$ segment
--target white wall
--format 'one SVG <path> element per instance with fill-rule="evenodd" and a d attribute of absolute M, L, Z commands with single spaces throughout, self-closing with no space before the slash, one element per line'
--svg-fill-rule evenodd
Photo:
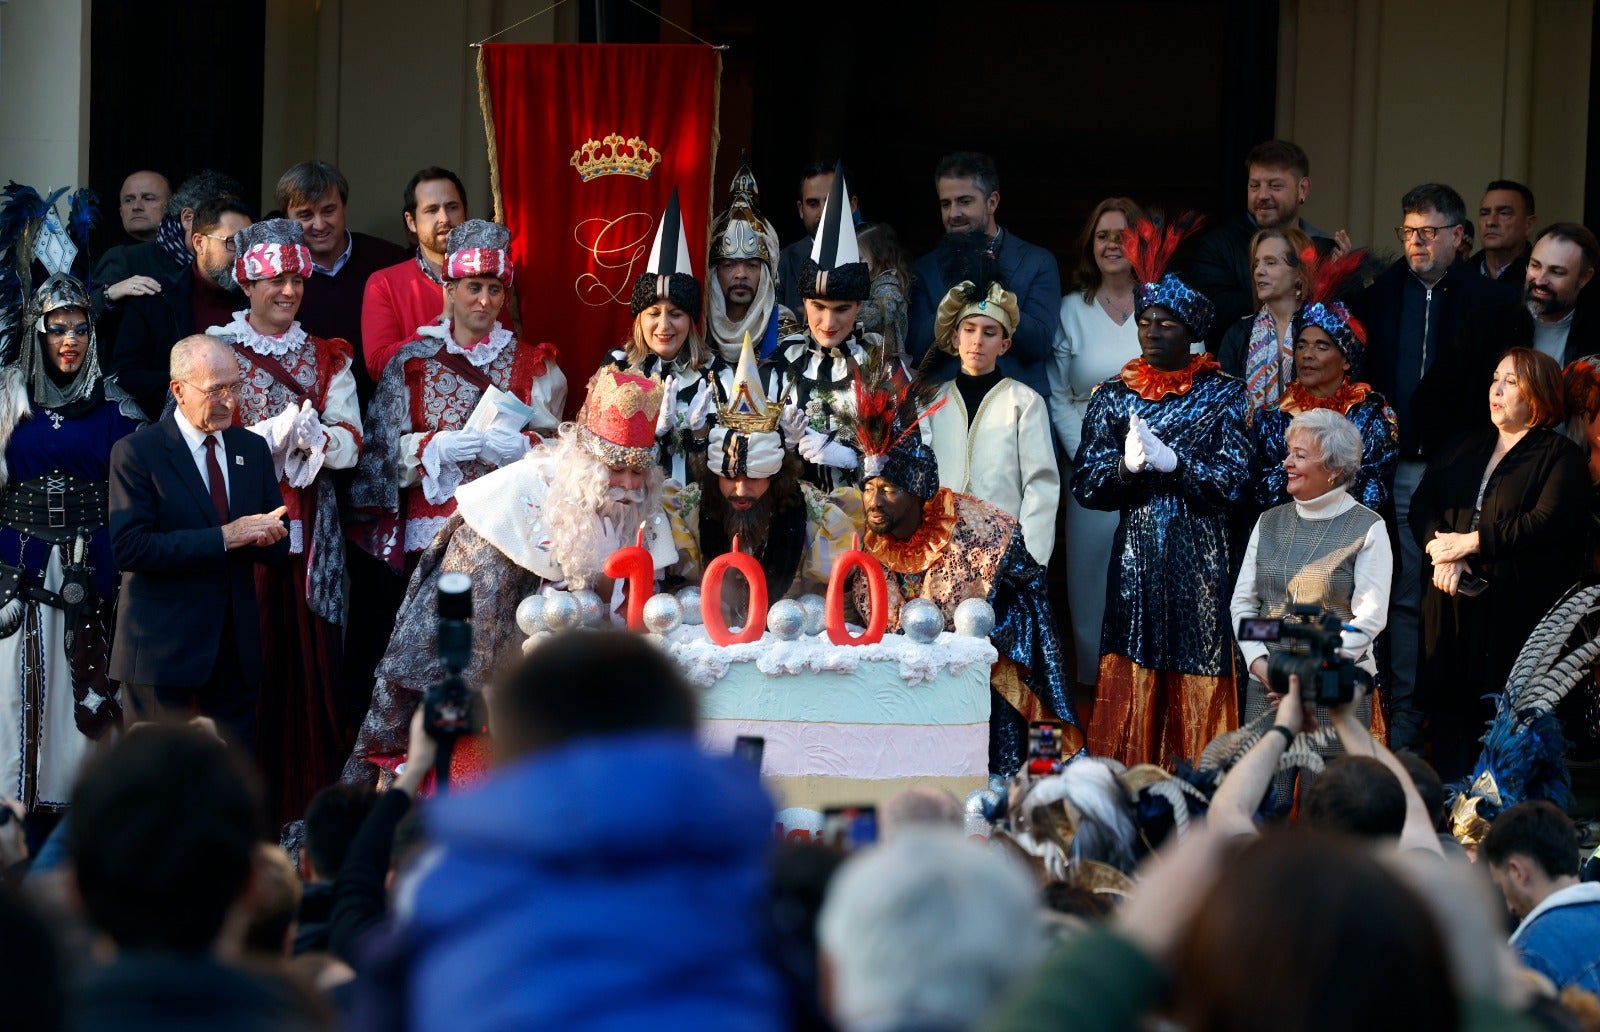
<path fill-rule="evenodd" d="M 265 64 L 268 89 L 263 124 L 264 211 L 277 204 L 270 194 L 279 175 L 296 162 L 315 157 L 335 163 L 351 182 L 350 227 L 403 242 L 402 190 L 413 171 L 432 164 L 450 168 L 464 180 L 473 216 L 489 218 L 492 212 L 483 121 L 479 110 L 475 42 L 533 12 L 539 5 L 480 0 L 275 0 L 268 4 Z M 547 42 L 575 38 L 575 5 L 569 4 L 496 38 L 505 42 Z"/>
<path fill-rule="evenodd" d="M 1486 182 L 1503 177 L 1526 183 L 1537 196 L 1539 221 L 1581 220 L 1583 212 L 1592 0 L 1281 0 L 1277 133 L 1302 145 L 1312 161 L 1313 190 L 1304 215 L 1326 231 L 1346 227 L 1355 243 L 1398 252 L 1393 226 L 1400 224 L 1400 195 L 1420 182 L 1442 181 L 1458 189 L 1474 217 Z"/>
<path fill-rule="evenodd" d="M 33 186 L 43 193 L 60 186 L 78 187 L 87 181 L 88 170 L 89 84 L 89 0 L 13 0 L 0 4 L 0 184 L 9 179 Z"/>

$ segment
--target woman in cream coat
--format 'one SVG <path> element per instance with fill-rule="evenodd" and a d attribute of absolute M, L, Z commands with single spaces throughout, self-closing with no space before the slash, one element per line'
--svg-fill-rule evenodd
<path fill-rule="evenodd" d="M 953 287 L 941 303 L 936 316 L 934 349 L 958 354 L 961 364 L 954 380 L 941 385 L 924 410 L 932 413 L 922 425 L 924 436 L 937 457 L 941 486 L 980 498 L 1018 518 L 1029 554 L 1042 566 L 1047 565 L 1055 544 L 1055 522 L 1060 489 L 1047 405 L 1042 396 L 1024 384 L 1004 376 L 996 367 L 997 359 L 1009 349 L 1018 314 L 1017 297 L 993 281 L 980 288 L 969 279 Z"/>
<path fill-rule="evenodd" d="M 1131 199 L 1115 197 L 1103 200 L 1090 215 L 1078 242 L 1079 259 L 1074 290 L 1063 298 L 1050 371 L 1053 428 L 1067 463 L 1065 480 L 1070 481 L 1081 440 L 1081 426 L 1093 389 L 1141 353 L 1133 315 L 1134 274 L 1121 248 L 1120 237 L 1139 210 Z M 1065 507 L 1067 586 L 1078 683 L 1091 686 L 1096 683 L 1107 585 L 1107 567 L 1120 514 L 1083 508 L 1069 492 Z"/>

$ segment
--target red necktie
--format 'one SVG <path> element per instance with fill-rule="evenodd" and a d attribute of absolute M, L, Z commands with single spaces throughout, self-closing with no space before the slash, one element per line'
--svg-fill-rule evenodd
<path fill-rule="evenodd" d="M 215 436 L 207 435 L 204 441 L 209 488 L 213 506 L 220 524 L 226 525 L 229 521 L 229 506 L 224 474 L 216 455 L 218 442 Z"/>

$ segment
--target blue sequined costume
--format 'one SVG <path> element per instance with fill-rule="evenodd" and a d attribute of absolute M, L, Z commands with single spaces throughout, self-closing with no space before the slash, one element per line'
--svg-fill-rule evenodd
<path fill-rule="evenodd" d="M 1359 471 L 1346 487 L 1351 496 L 1368 508 L 1381 513 L 1389 511 L 1392 483 L 1399 453 L 1396 416 L 1381 394 L 1368 390 L 1360 399 L 1347 406 L 1340 404 L 1326 406 L 1345 415 L 1359 433 L 1362 443 L 1362 456 Z M 1287 454 L 1286 431 L 1297 412 L 1292 402 L 1285 410 L 1286 397 L 1278 404 L 1257 412 L 1253 436 L 1254 460 L 1259 477 L 1255 486 L 1257 506 L 1264 510 L 1289 502 L 1287 474 L 1282 464 Z"/>
<path fill-rule="evenodd" d="M 1090 752 L 1112 755 L 1126 763 L 1159 762 L 1175 754 L 1194 759 L 1209 739 L 1237 722 L 1237 702 L 1233 681 L 1233 638 L 1229 621 L 1230 569 L 1229 513 L 1251 495 L 1250 403 L 1244 382 L 1220 372 L 1213 358 L 1202 354 L 1180 373 L 1159 374 L 1138 358 L 1094 390 L 1085 417 L 1074 495 L 1084 507 L 1122 512 L 1112 546 L 1097 698 L 1088 728 Z M 1176 471 L 1121 474 L 1124 443 L 1133 415 L 1143 417 L 1153 434 L 1177 453 Z M 1140 384 L 1150 400 L 1129 384 Z M 1159 389 L 1164 379 L 1173 390 Z"/>

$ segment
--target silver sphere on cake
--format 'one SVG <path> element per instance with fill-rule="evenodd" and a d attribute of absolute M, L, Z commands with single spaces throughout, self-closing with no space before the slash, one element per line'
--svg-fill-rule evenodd
<path fill-rule="evenodd" d="M 988 638 L 994 629 L 996 617 L 993 608 L 987 600 L 979 598 L 970 598 L 958 604 L 954 616 L 955 633 L 969 637 Z"/>
<path fill-rule="evenodd" d="M 915 598 L 904 602 L 900 612 L 901 633 L 915 642 L 925 644 L 933 643 L 944 629 L 944 618 L 937 605 L 928 599 Z"/>
<path fill-rule="evenodd" d="M 603 620 L 605 613 L 605 606 L 598 594 L 591 589 L 576 589 L 570 593 L 579 606 L 582 626 L 598 626 Z"/>
<path fill-rule="evenodd" d="M 807 620 L 807 615 L 800 602 L 792 599 L 781 599 L 770 606 L 767 616 L 767 628 L 781 641 L 793 641 L 798 639 L 804 631 Z"/>
<path fill-rule="evenodd" d="M 578 602 L 571 593 L 563 591 L 553 591 L 545 597 L 542 612 L 543 622 L 552 631 L 560 632 L 570 630 L 580 626 L 582 619 L 582 613 Z"/>
<path fill-rule="evenodd" d="M 797 601 L 805 614 L 805 621 L 803 633 L 808 636 L 820 635 L 825 630 L 826 612 L 826 601 L 824 596 L 815 593 L 802 595 Z"/>
<path fill-rule="evenodd" d="M 681 618 L 684 625 L 700 625 L 703 621 L 702 614 L 701 593 L 698 586 L 687 586 L 678 590 L 675 596 L 681 607 Z"/>
<path fill-rule="evenodd" d="M 533 594 L 524 598 L 518 603 L 515 614 L 516 623 L 525 635 L 531 636 L 547 629 L 543 617 L 545 598 L 537 594 Z"/>
<path fill-rule="evenodd" d="M 684 610 L 678 598 L 669 593 L 657 593 L 645 601 L 642 611 L 642 620 L 648 630 L 659 635 L 666 635 L 679 628 L 684 621 Z"/>

